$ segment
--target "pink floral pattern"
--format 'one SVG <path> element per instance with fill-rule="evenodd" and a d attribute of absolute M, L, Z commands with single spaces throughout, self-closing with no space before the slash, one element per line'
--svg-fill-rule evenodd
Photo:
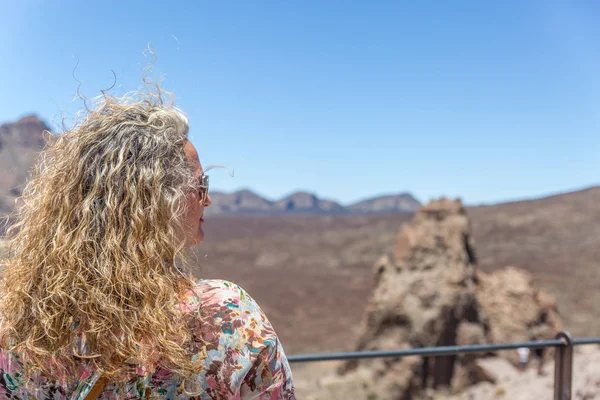
<path fill-rule="evenodd" d="M 107 384 L 99 398 L 104 399 L 124 399 L 147 398 L 156 399 L 245 400 L 295 400 L 291 371 L 279 339 L 264 313 L 255 301 L 239 285 L 221 280 L 201 280 L 185 295 L 181 305 L 184 315 L 192 330 L 192 346 L 196 357 L 204 357 L 205 370 L 198 375 L 194 381 L 182 382 L 181 378 L 167 370 L 159 368 L 154 373 L 143 376 L 120 387 L 111 383 Z M 0 349 L 0 399 L 30 399 L 83 400 L 97 379 L 99 374 L 83 366 L 78 373 L 79 379 L 72 387 L 64 388 L 51 383 L 39 381 L 26 386 L 21 378 L 21 366 L 16 356 Z M 188 393 L 200 393 L 193 397 Z"/>

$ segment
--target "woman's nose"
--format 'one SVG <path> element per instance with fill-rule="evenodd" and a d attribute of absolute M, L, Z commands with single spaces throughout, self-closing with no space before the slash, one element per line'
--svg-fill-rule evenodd
<path fill-rule="evenodd" d="M 210 206 L 212 203 L 212 201 L 210 195 L 207 194 L 206 198 L 203 205 L 206 207 Z"/>

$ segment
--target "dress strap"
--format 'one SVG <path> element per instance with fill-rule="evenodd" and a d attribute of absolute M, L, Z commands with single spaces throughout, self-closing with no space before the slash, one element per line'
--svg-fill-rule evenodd
<path fill-rule="evenodd" d="M 85 400 L 96 400 L 106 385 L 107 384 L 107 380 L 104 376 L 100 376 L 94 384 L 84 399 Z"/>

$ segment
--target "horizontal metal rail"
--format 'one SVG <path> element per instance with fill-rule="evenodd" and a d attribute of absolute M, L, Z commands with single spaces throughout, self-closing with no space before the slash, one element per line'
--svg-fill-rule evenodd
<path fill-rule="evenodd" d="M 528 348 L 543 348 L 564 346 L 565 344 L 561 339 L 553 339 L 551 340 L 493 344 L 452 346 L 430 347 L 405 349 L 349 352 L 324 353 L 308 354 L 301 354 L 288 356 L 288 362 L 307 362 L 356 359 L 381 358 L 391 358 L 411 356 L 442 356 L 467 353 L 482 352 L 490 352 L 512 350 L 525 347 Z M 600 337 L 592 337 L 590 338 L 579 338 L 573 340 L 573 345 L 583 345 L 600 344 Z"/>
<path fill-rule="evenodd" d="M 511 350 L 522 348 L 528 348 L 533 349 L 553 347 L 557 349 L 555 353 L 554 400 L 571 400 L 572 388 L 572 373 L 573 351 L 574 346 L 583 345 L 600 344 L 600 337 L 592 337 L 572 339 L 571 335 L 567 332 L 559 332 L 554 340 L 533 341 L 509 343 L 453 346 L 430 347 L 406 349 L 348 352 L 291 355 L 287 358 L 290 363 L 341 360 L 380 358 L 397 358 L 409 356 L 443 356 L 470 353 L 481 353 Z"/>

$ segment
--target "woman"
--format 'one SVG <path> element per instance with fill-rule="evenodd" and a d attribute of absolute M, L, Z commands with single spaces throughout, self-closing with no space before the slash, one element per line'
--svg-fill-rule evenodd
<path fill-rule="evenodd" d="M 0 294 L 0 398 L 75 399 L 104 398 L 295 399 L 292 376 L 280 342 L 262 310 L 245 291 L 233 283 L 216 280 L 196 280 L 185 271 L 185 256 L 190 247 L 203 242 L 203 211 L 211 204 L 206 177 L 193 144 L 187 139 L 188 121 L 178 109 L 164 103 L 159 94 L 120 98 L 103 96 L 75 127 L 59 136 L 44 152 L 24 193 L 18 221 L 12 228 L 9 256 L 5 261 Z"/>

